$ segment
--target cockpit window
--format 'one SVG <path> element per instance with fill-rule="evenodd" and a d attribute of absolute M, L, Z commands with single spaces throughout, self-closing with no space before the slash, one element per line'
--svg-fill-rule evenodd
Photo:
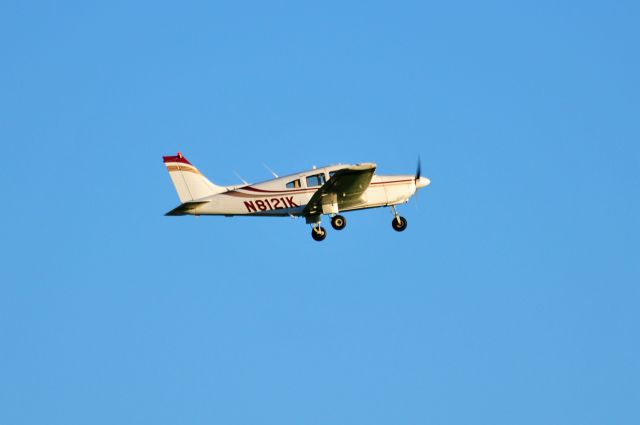
<path fill-rule="evenodd" d="M 337 171 L 330 171 L 329 174 L 329 178 L 331 178 L 335 175 Z"/>
<path fill-rule="evenodd" d="M 324 184 L 325 182 L 325 178 L 324 174 L 318 174 L 310 176 L 306 177 L 307 187 L 311 187 L 320 186 Z"/>
<path fill-rule="evenodd" d="M 292 189 L 293 188 L 300 188 L 301 186 L 301 184 L 300 179 L 296 179 L 296 180 L 289 182 L 286 184 L 286 188 Z"/>

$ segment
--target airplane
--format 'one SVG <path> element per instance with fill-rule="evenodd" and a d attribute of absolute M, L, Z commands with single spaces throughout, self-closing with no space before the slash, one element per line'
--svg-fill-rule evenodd
<path fill-rule="evenodd" d="M 350 211 L 381 207 L 390 207 L 394 214 L 391 227 L 400 233 L 407 228 L 407 220 L 398 214 L 396 206 L 407 202 L 418 190 L 427 186 L 432 182 L 421 174 L 420 160 L 415 175 L 376 175 L 376 163 L 337 164 L 304 171 L 280 177 L 274 174 L 275 178 L 260 183 L 229 186 L 217 186 L 206 177 L 179 152 L 173 156 L 162 156 L 181 203 L 178 207 L 168 212 L 165 216 L 202 215 L 227 216 L 304 217 L 312 227 L 311 235 L 316 242 L 326 239 L 327 231 L 321 225 L 322 214 L 330 216 L 332 227 L 336 230 L 343 230 L 348 222 L 341 213 Z"/>

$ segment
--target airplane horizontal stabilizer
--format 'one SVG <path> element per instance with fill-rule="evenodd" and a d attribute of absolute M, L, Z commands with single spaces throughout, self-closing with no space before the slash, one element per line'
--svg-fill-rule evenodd
<path fill-rule="evenodd" d="M 210 201 L 194 201 L 192 202 L 186 202 L 182 204 L 170 211 L 165 214 L 165 216 L 173 216 L 192 215 L 196 214 L 196 208 L 200 205 L 208 203 Z"/>

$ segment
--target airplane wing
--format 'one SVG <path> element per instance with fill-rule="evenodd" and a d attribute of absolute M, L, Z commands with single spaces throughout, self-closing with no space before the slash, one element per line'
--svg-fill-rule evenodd
<path fill-rule="evenodd" d="M 336 207 L 341 210 L 347 208 L 363 203 L 361 196 L 368 187 L 370 183 L 376 168 L 376 164 L 372 163 L 366 163 L 353 166 L 339 170 L 322 186 L 316 191 L 303 211 L 303 215 L 307 216 L 330 212 Z"/>

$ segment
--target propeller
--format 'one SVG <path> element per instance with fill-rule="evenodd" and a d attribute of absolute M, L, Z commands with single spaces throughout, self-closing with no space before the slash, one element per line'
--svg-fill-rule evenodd
<path fill-rule="evenodd" d="M 427 186 L 432 182 L 427 178 L 421 176 L 421 160 L 419 156 L 418 159 L 416 173 L 414 180 L 416 186 L 416 190 Z"/>

